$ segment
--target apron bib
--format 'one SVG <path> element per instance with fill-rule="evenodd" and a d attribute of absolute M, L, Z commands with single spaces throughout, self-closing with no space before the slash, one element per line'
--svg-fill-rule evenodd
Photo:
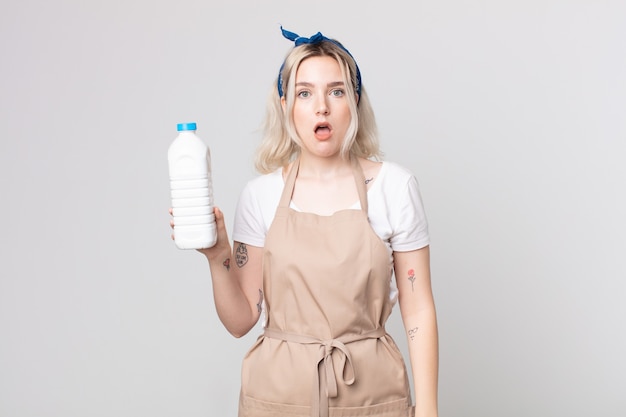
<path fill-rule="evenodd" d="M 392 258 L 385 245 L 371 227 L 367 217 L 367 192 L 363 174 L 356 157 L 352 157 L 352 166 L 361 206 L 360 210 L 345 209 L 328 216 L 295 211 L 289 207 L 299 166 L 299 159 L 295 161 L 286 181 L 275 217 L 266 237 L 263 262 L 263 282 L 267 321 L 266 329 L 243 359 L 239 417 L 356 417 L 360 416 L 405 417 L 412 415 L 409 383 L 403 357 L 384 326 L 392 310 L 389 294 L 392 271 Z"/>

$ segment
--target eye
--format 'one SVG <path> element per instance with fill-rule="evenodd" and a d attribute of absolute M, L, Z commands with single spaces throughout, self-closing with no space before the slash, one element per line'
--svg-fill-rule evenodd
<path fill-rule="evenodd" d="M 302 90 L 297 93 L 297 96 L 301 98 L 306 98 L 310 97 L 311 93 L 307 90 Z"/>
<path fill-rule="evenodd" d="M 332 91 L 331 89 L 330 95 L 334 97 L 340 97 L 344 96 L 345 92 L 343 89 L 333 89 Z"/>

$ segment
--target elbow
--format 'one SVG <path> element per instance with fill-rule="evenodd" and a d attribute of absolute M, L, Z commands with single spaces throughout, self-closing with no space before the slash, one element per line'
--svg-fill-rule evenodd
<path fill-rule="evenodd" d="M 249 333 L 249 332 L 255 325 L 258 321 L 259 315 L 255 316 L 252 312 L 250 315 L 234 315 L 220 314 L 220 310 L 218 308 L 218 316 L 225 328 L 233 337 L 237 338 L 241 338 Z"/>
<path fill-rule="evenodd" d="M 254 326 L 254 322 L 250 325 L 238 326 L 226 326 L 227 331 L 234 337 L 238 339 L 243 337 L 243 336 L 247 335 Z"/>
<path fill-rule="evenodd" d="M 249 331 L 241 331 L 229 330 L 229 333 L 234 337 L 238 339 L 241 338 L 246 335 Z"/>

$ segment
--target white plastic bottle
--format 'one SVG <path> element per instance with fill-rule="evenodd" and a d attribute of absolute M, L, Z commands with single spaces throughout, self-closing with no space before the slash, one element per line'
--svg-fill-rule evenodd
<path fill-rule="evenodd" d="M 195 249 L 208 248 L 214 246 L 217 240 L 215 219 L 213 211 L 213 198 L 210 155 L 209 147 L 196 135 L 196 123 L 181 123 L 177 125 L 178 135 L 168 149 L 168 156 L 171 197 L 174 226 L 174 237 L 176 246 L 181 249 Z"/>

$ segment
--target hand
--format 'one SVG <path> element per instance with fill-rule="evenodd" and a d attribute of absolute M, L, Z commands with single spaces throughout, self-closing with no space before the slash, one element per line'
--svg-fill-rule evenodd
<path fill-rule="evenodd" d="M 212 248 L 197 249 L 197 251 L 204 254 L 207 258 L 210 261 L 219 257 L 230 257 L 231 253 L 231 248 L 225 224 L 223 212 L 218 207 L 214 207 L 215 223 L 216 221 L 217 238 L 216 243 Z M 170 219 L 170 227 L 174 230 L 174 220 Z M 172 241 L 176 238 L 173 232 L 171 236 Z M 173 215 L 173 211 L 171 207 L 168 214 Z"/>
<path fill-rule="evenodd" d="M 197 250 L 205 255 L 209 261 L 213 260 L 217 258 L 230 257 L 231 253 L 231 248 L 225 224 L 223 212 L 218 207 L 214 207 L 215 223 L 216 221 L 217 238 L 216 243 L 212 248 L 198 249 Z"/>

